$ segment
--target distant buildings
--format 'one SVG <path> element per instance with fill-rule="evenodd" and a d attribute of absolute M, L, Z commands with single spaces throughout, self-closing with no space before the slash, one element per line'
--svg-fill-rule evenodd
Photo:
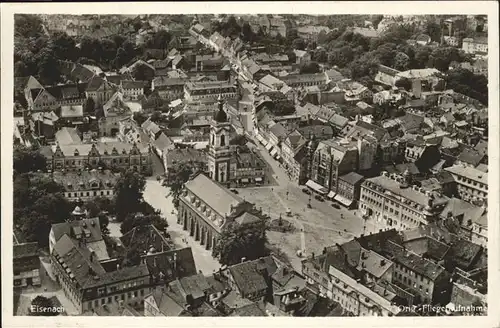
<path fill-rule="evenodd" d="M 466 38 L 462 40 L 462 48 L 466 53 L 482 55 L 487 55 L 488 53 L 488 42 L 487 38 Z"/>

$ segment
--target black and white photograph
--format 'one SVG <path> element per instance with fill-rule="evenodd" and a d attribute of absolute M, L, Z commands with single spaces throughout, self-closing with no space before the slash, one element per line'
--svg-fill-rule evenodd
<path fill-rule="evenodd" d="M 2 52 L 2 83 L 7 69 L 11 80 L 2 89 L 2 142 L 13 149 L 2 153 L 2 187 L 11 186 L 2 202 L 3 247 L 13 251 L 11 257 L 2 254 L 2 266 L 8 264 L 9 300 L 3 305 L 13 317 L 115 317 L 330 317 L 329 321 L 352 317 L 485 317 L 496 313 L 487 290 L 498 286 L 498 272 L 491 270 L 498 251 L 497 236 L 498 218 L 498 182 L 487 175 L 498 174 L 498 134 L 498 102 L 498 68 L 498 64 L 498 12 L 470 10 L 459 13 L 357 13 L 339 13 L 321 6 L 314 15 L 275 4 L 275 11 L 261 12 L 248 3 L 238 11 L 238 4 L 214 13 L 202 5 L 199 13 L 151 9 L 146 13 L 120 12 L 133 3 L 108 3 L 104 14 L 88 5 L 86 13 L 14 11 L 10 28 L 13 52 Z"/>

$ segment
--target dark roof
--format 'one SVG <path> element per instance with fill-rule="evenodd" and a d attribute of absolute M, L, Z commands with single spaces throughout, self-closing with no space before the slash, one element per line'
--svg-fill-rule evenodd
<path fill-rule="evenodd" d="M 427 248 L 426 255 L 430 256 L 433 259 L 438 261 L 442 260 L 450 249 L 451 248 L 447 245 L 433 238 L 429 237 L 427 237 Z"/>
<path fill-rule="evenodd" d="M 464 270 L 469 270 L 474 263 L 474 262 L 482 252 L 483 248 L 479 245 L 473 243 L 462 238 L 457 238 L 453 243 L 450 250 L 450 257 L 457 267 Z"/>
<path fill-rule="evenodd" d="M 99 263 L 97 259 L 93 260 L 90 259 L 91 255 L 90 251 L 86 248 L 80 247 L 75 240 L 71 239 L 66 233 L 54 244 L 53 253 L 59 260 L 66 264 L 70 273 L 78 283 L 81 286 L 86 286 L 88 282 L 91 285 L 97 282 L 102 283 L 100 278 L 96 279 L 93 277 L 99 277 L 105 275 L 106 273 L 104 269 Z M 93 275 L 89 274 L 92 270 Z"/>
<path fill-rule="evenodd" d="M 465 148 L 460 154 L 457 159 L 460 161 L 476 166 L 479 164 L 484 157 L 484 154 L 477 151 L 473 149 L 467 148 Z"/>
<path fill-rule="evenodd" d="M 355 172 L 350 172 L 340 177 L 340 179 L 349 183 L 353 185 L 364 179 L 365 178 L 361 175 Z"/>
<path fill-rule="evenodd" d="M 145 82 L 143 81 L 136 81 L 126 80 L 122 80 L 121 83 L 123 89 L 143 89 L 145 86 Z"/>
<path fill-rule="evenodd" d="M 89 218 L 75 221 L 53 224 L 51 228 L 54 234 L 55 240 L 56 242 L 66 234 L 67 235 L 72 238 L 78 237 L 73 233 L 76 231 L 88 231 L 91 235 L 85 238 L 87 243 L 103 240 L 102 235 L 100 227 L 99 218 Z"/>
<path fill-rule="evenodd" d="M 224 123 L 227 122 L 228 118 L 228 117 L 225 111 L 222 108 L 216 113 L 214 118 L 216 122 L 220 123 Z"/>
<path fill-rule="evenodd" d="M 21 258 L 37 256 L 38 254 L 38 243 L 36 242 L 31 242 L 29 243 L 15 244 L 13 250 L 13 258 Z"/>
<path fill-rule="evenodd" d="M 394 69 L 383 65 L 379 65 L 379 72 L 392 76 L 396 76 L 400 71 Z"/>
<path fill-rule="evenodd" d="M 306 300 L 303 306 L 297 310 L 294 314 L 295 316 L 306 317 L 322 317 L 337 316 L 341 316 L 343 312 L 342 308 L 339 303 L 327 298 L 319 296 L 318 294 L 312 291 L 308 288 L 304 288 L 301 292 L 301 294 Z"/>
<path fill-rule="evenodd" d="M 260 317 L 267 316 L 267 314 L 261 309 L 257 303 L 252 303 L 236 309 L 229 315 L 231 316 L 248 317 L 252 316 L 256 317 Z"/>
<path fill-rule="evenodd" d="M 263 257 L 253 261 L 249 261 L 234 265 L 228 268 L 233 278 L 236 285 L 242 294 L 246 295 L 258 292 L 268 288 L 265 278 L 260 270 L 265 270 L 266 274 L 270 276 L 277 270 L 276 264 L 270 255 L 267 257 Z"/>
<path fill-rule="evenodd" d="M 72 172 L 53 172 L 52 177 L 54 181 L 62 185 L 65 190 L 68 191 L 90 190 L 95 187 L 104 188 L 113 188 L 118 179 L 118 175 L 109 170 L 105 170 L 101 171 L 96 169 L 90 171 Z M 95 233 L 95 238 L 99 238 L 98 225 L 99 225 L 97 217 L 94 221 L 94 226 L 90 225 L 91 233 Z M 86 225 L 89 225 L 88 221 Z"/>
<path fill-rule="evenodd" d="M 154 299 L 160 313 L 165 316 L 178 316 L 185 312 L 185 308 L 180 305 L 167 293 L 158 288 L 154 290 L 152 294 L 151 294 Z"/>

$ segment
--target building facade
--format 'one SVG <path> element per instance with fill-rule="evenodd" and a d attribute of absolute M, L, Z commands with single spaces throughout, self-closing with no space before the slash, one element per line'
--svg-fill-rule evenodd
<path fill-rule="evenodd" d="M 126 170 L 130 169 L 147 175 L 151 174 L 152 170 L 151 154 L 148 146 L 142 146 L 120 142 L 112 142 L 110 143 L 76 144 L 74 145 L 56 145 L 44 147 L 42 153 L 47 159 L 47 169 L 51 171 L 82 171 L 88 168 L 114 168 Z"/>
<path fill-rule="evenodd" d="M 188 102 L 195 102 L 202 101 L 200 102 L 215 101 L 219 96 L 225 99 L 235 99 L 237 96 L 237 87 L 233 84 L 227 81 L 218 81 L 194 82 L 190 81 L 184 85 L 184 99 Z"/>
<path fill-rule="evenodd" d="M 96 197 L 102 197 L 110 199 L 114 198 L 114 187 L 118 178 L 117 174 L 113 173 L 109 170 L 96 170 L 94 169 L 89 171 L 67 172 L 53 172 L 51 175 L 54 181 L 62 185 L 65 189 L 63 193 L 66 199 L 72 202 L 80 200 L 83 201 L 88 201 L 93 199 Z"/>
<path fill-rule="evenodd" d="M 458 193 L 460 198 L 468 202 L 479 202 L 487 204 L 488 196 L 488 174 L 470 166 L 459 165 L 455 165 L 444 170 L 451 173 L 457 185 Z"/>
<path fill-rule="evenodd" d="M 241 198 L 203 174 L 199 174 L 185 184 L 179 199 L 179 205 L 177 223 L 182 225 L 183 229 L 189 231 L 191 236 L 208 250 L 213 250 L 221 233 L 223 228 L 235 217 L 242 214 L 244 210 L 254 207 L 250 203 L 244 202 Z"/>
<path fill-rule="evenodd" d="M 360 200 L 360 208 L 363 216 L 371 217 L 390 226 L 402 229 L 406 229 L 425 225 L 437 219 L 447 202 L 447 198 L 441 195 L 430 192 L 411 184 L 411 175 L 407 172 L 401 176 L 394 174 L 390 175 L 384 171 L 381 176 L 365 180 L 361 187 Z"/>
<path fill-rule="evenodd" d="M 13 253 L 13 284 L 14 288 L 18 288 L 34 286 L 41 286 L 40 271 L 40 265 L 41 265 L 38 253 L 38 243 L 36 242 L 28 243 L 14 244 Z"/>

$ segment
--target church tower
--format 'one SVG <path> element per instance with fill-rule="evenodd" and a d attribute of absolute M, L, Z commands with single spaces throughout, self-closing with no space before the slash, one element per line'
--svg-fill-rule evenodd
<path fill-rule="evenodd" d="M 224 109 L 224 103 L 220 95 L 218 101 L 218 110 L 211 123 L 208 160 L 209 172 L 210 178 L 221 183 L 227 183 L 230 179 L 230 174 L 231 148 L 229 142 L 231 129 L 231 125 L 228 121 L 228 117 Z"/>

